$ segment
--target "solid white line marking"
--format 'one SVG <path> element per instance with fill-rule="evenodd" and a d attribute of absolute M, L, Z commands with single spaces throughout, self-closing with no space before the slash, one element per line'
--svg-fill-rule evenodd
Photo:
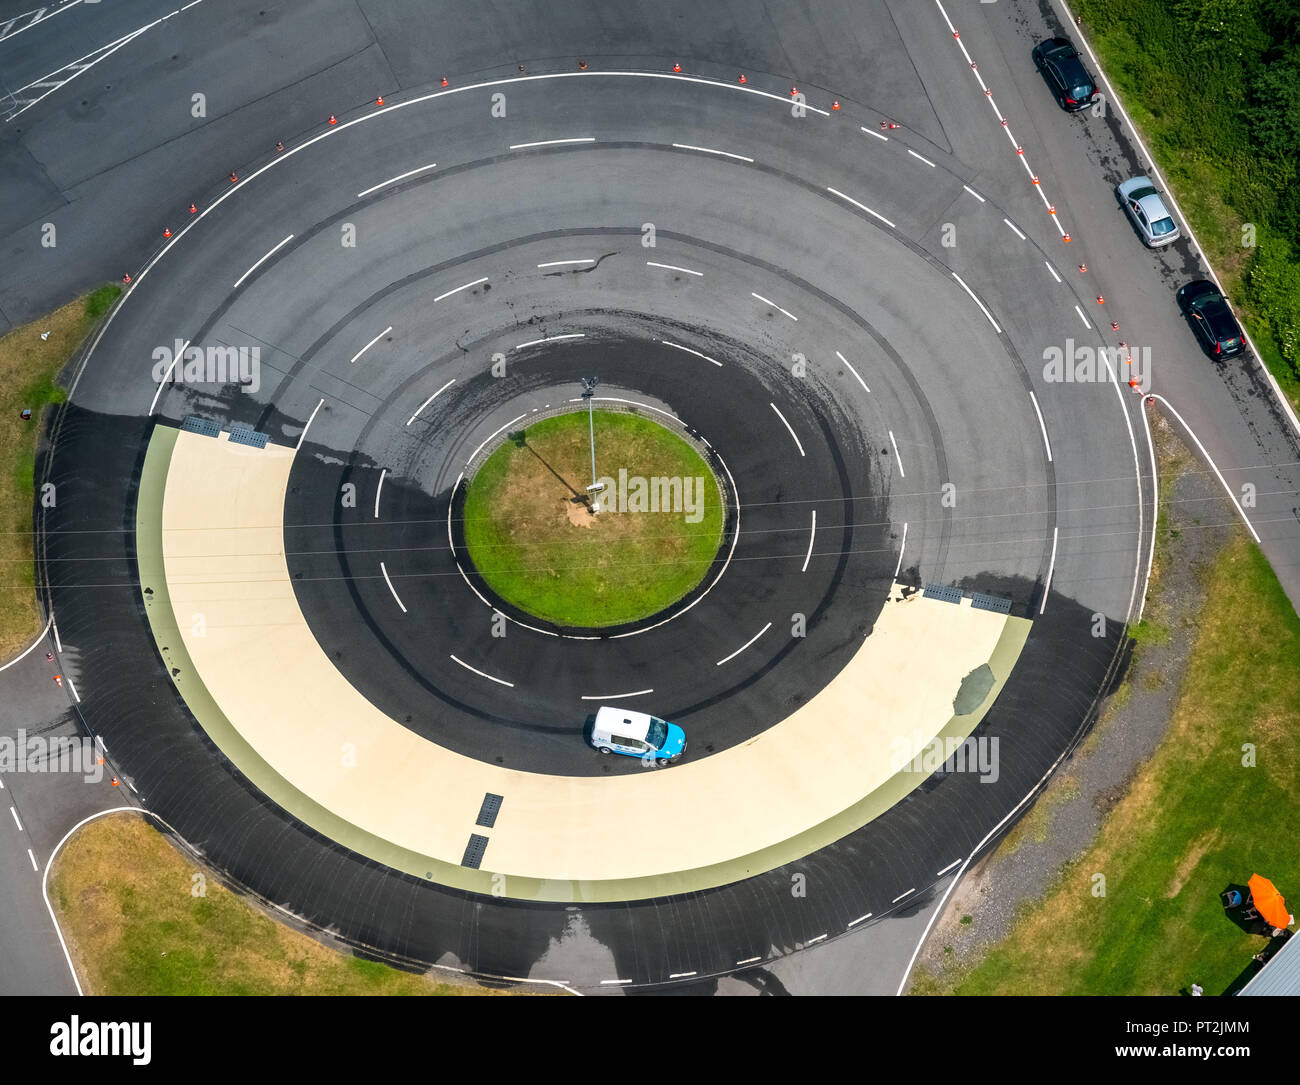
<path fill-rule="evenodd" d="M 669 979 L 686 978 L 697 975 L 698 971 L 689 971 L 691 972 L 675 973 L 669 975 Z"/>
<path fill-rule="evenodd" d="M 536 345 L 544 343 L 581 338 L 585 337 L 585 333 L 572 333 L 555 336 L 547 337 L 522 343 L 515 346 L 513 350 L 521 350 Z"/>
<path fill-rule="evenodd" d="M 812 510 L 810 538 L 807 551 L 801 572 L 806 572 L 812 553 L 816 530 L 816 510 Z"/>
<path fill-rule="evenodd" d="M 757 634 L 738 649 L 723 659 L 718 661 L 714 666 L 720 666 L 734 658 L 740 654 L 754 643 L 771 628 L 772 623 L 768 622 Z"/>
<path fill-rule="evenodd" d="M 374 192 L 407 178 L 437 167 L 435 162 L 430 164 L 414 169 L 398 175 L 358 193 L 356 198 L 360 199 Z"/>
<path fill-rule="evenodd" d="M 502 685 L 513 688 L 514 683 L 496 677 L 476 669 L 452 654 L 450 658 L 466 669 L 482 677 Z"/>
<path fill-rule="evenodd" d="M 985 306 L 982 302 L 956 272 L 951 272 L 952 276 L 965 291 L 977 304 L 997 333 L 1001 334 L 1001 329 L 989 310 Z"/>
<path fill-rule="evenodd" d="M 787 429 L 796 444 L 801 457 L 805 457 L 805 451 L 793 428 L 779 409 L 774 403 L 770 403 L 770 405 Z"/>
<path fill-rule="evenodd" d="M 1045 265 L 1057 283 L 1063 282 L 1060 276 L 1049 262 L 1045 261 Z"/>
<path fill-rule="evenodd" d="M 1034 392 L 1031 389 L 1030 394 L 1033 405 L 1039 421 L 1045 446 L 1048 461 L 1052 462 L 1053 459 L 1051 447 L 1046 428 L 1044 419 Z"/>
<path fill-rule="evenodd" d="M 939 877 L 961 864 L 962 860 L 959 858 L 948 865 L 941 870 L 937 872 L 935 876 Z"/>
<path fill-rule="evenodd" d="M 869 919 L 874 913 L 867 913 L 850 922 L 847 926 L 851 928 L 857 924 Z"/>
<path fill-rule="evenodd" d="M 482 449 L 496 436 L 527 416 L 529 412 L 525 412 L 503 425 L 487 437 L 467 460 L 467 464 L 472 463 Z M 450 522 L 449 524 L 449 535 L 450 533 Z"/>
<path fill-rule="evenodd" d="M 908 524 L 906 521 L 903 526 L 903 532 L 898 559 L 894 575 L 895 581 L 900 573 L 905 548 L 908 529 Z"/>
<path fill-rule="evenodd" d="M 810 939 L 805 944 L 804 942 L 805 947 L 818 943 L 824 940 L 829 936 L 825 933 Z"/>
<path fill-rule="evenodd" d="M 485 276 L 448 291 L 435 297 L 433 301 L 438 302 L 457 293 L 488 281 L 488 277 Z"/>
<path fill-rule="evenodd" d="M 62 650 L 62 646 L 57 627 L 57 623 L 51 614 L 50 622 L 56 646 L 56 651 L 61 654 Z"/>
<path fill-rule="evenodd" d="M 379 515 L 380 499 L 383 483 L 386 476 L 386 467 L 381 470 L 381 473 L 377 487 L 374 505 L 374 518 L 378 519 Z"/>
<path fill-rule="evenodd" d="M 551 140 L 523 143 L 509 146 L 511 150 L 532 148 L 537 147 L 568 144 L 589 143 L 595 141 L 595 137 L 576 137 L 578 138 L 555 139 Z"/>
<path fill-rule="evenodd" d="M 407 609 L 396 592 L 388 573 L 385 564 L 382 560 L 380 564 L 381 571 L 392 595 L 403 613 L 407 613 Z"/>
<path fill-rule="evenodd" d="M 900 477 L 905 478 L 905 473 L 894 435 L 891 429 L 889 434 L 900 473 Z"/>
<path fill-rule="evenodd" d="M 895 224 L 867 206 L 839 191 L 833 188 L 828 187 L 827 191 L 843 199 L 863 211 L 878 219 L 891 228 L 896 228 Z"/>
<path fill-rule="evenodd" d="M 752 291 L 751 296 L 764 303 L 778 310 L 792 320 L 797 322 L 798 318 L 791 313 L 774 302 Z"/>
<path fill-rule="evenodd" d="M 1074 307 L 1079 316 L 1086 328 L 1091 329 L 1091 325 L 1080 306 L 1076 303 Z"/>
<path fill-rule="evenodd" d="M 889 141 L 889 137 L 878 132 L 869 129 L 865 127 L 861 127 L 862 132 L 868 135 L 883 141 Z"/>
<path fill-rule="evenodd" d="M 762 960 L 761 956 L 756 956 L 744 959 L 736 962 L 736 966 L 740 966 L 757 962 Z"/>
<path fill-rule="evenodd" d="M 583 695 L 580 700 L 603 701 L 608 701 L 619 700 L 648 694 L 653 692 L 652 688 L 626 693 L 610 695 Z"/>
<path fill-rule="evenodd" d="M 660 339 L 655 341 L 660 343 L 696 356 L 718 367 L 722 367 L 722 363 L 702 353 L 683 345 Z"/>
<path fill-rule="evenodd" d="M 1008 219 L 1004 217 L 1004 221 L 1020 239 L 1025 240 L 1026 236 L 1023 232 L 1019 230 L 1017 226 Z"/>
<path fill-rule="evenodd" d="M 53 619 L 51 615 L 47 620 L 46 626 L 27 649 L 26 649 L 19 655 L 0 666 L 0 671 L 7 669 L 20 661 L 38 647 L 41 641 L 50 630 L 53 625 Z M 56 637 L 56 647 L 58 642 Z M 61 652 L 61 648 L 57 649 Z"/>
<path fill-rule="evenodd" d="M 270 250 L 247 270 L 233 285 L 232 289 L 236 289 L 260 266 L 276 252 L 291 240 L 295 235 L 290 234 Z"/>
<path fill-rule="evenodd" d="M 1216 475 L 1231 499 L 1236 509 L 1256 543 L 1260 543 L 1260 538 L 1249 520 L 1236 495 L 1195 433 L 1169 401 L 1163 395 L 1156 395 L 1155 398 L 1164 404 L 1174 415 L 1192 438 L 1205 460 L 1210 463 Z"/>
<path fill-rule="evenodd" d="M 936 164 L 932 161 L 922 156 L 910 148 L 908 150 L 909 155 L 913 156 L 934 169 Z"/>
<path fill-rule="evenodd" d="M 1040 615 L 1044 613 L 1047 600 L 1049 596 L 1057 549 L 1058 537 L 1058 528 L 1054 526 L 1053 535 L 1052 548 L 1046 580 L 1043 593 L 1042 602 L 1040 606 Z"/>
<path fill-rule="evenodd" d="M 10 811 L 14 821 L 19 831 L 23 831 L 23 827 L 15 808 L 11 805 Z"/>
<path fill-rule="evenodd" d="M 354 364 L 368 349 L 393 330 L 392 326 L 389 326 L 362 347 L 350 360 L 350 364 Z"/>
<path fill-rule="evenodd" d="M 647 266 L 676 271 L 695 276 L 702 277 L 704 273 L 678 266 L 664 264 L 651 261 L 647 261 Z"/>
<path fill-rule="evenodd" d="M 969 186 L 963 184 L 963 188 L 982 203 L 986 202 L 985 198 Z"/>
<path fill-rule="evenodd" d="M 604 980 L 600 981 L 601 985 L 612 985 L 629 984 L 633 982 L 631 979 L 615 979 L 611 980 Z"/>
<path fill-rule="evenodd" d="M 418 415 L 444 391 L 456 381 L 456 378 L 452 378 L 423 402 L 412 415 L 406 424 L 408 426 L 413 422 Z"/>
<path fill-rule="evenodd" d="M 170 365 L 159 382 L 149 409 L 149 417 L 153 414 L 161 394 L 162 389 L 167 382 L 176 366 L 183 357 L 185 352 L 189 346 L 190 342 L 188 339 L 173 359 Z"/>
<path fill-rule="evenodd" d="M 71 675 L 65 675 L 69 688 L 73 695 L 76 702 L 80 704 L 81 700 L 77 691 Z"/>
<path fill-rule="evenodd" d="M 299 450 L 302 446 L 309 428 L 324 402 L 323 397 L 313 410 L 303 430 L 295 447 L 295 451 Z"/>
<path fill-rule="evenodd" d="M 913 887 L 892 900 L 891 903 L 896 903 L 909 895 L 915 891 L 915 888 Z"/>
<path fill-rule="evenodd" d="M 544 263 L 540 263 L 536 265 L 539 269 L 552 267 L 595 264 L 595 259 L 574 259 L 570 260 L 555 261 Z"/>
<path fill-rule="evenodd" d="M 846 366 L 866 392 L 870 395 L 870 390 L 866 383 L 853 366 L 839 351 L 835 351 L 836 355 L 842 363 Z"/>
<path fill-rule="evenodd" d="M 39 872 L 39 867 L 32 851 L 29 847 L 27 850 L 28 855 L 33 867 L 33 870 Z"/>
<path fill-rule="evenodd" d="M 748 157 L 711 148 L 673 143 L 674 148 L 700 152 L 722 156 L 752 164 L 754 160 Z"/>

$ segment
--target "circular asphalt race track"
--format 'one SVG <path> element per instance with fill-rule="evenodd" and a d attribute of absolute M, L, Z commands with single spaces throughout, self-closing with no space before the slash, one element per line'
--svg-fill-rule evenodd
<path fill-rule="evenodd" d="M 43 522 L 43 565 L 64 640 L 98 645 L 82 664 L 98 695 L 81 709 L 138 797 L 240 886 L 375 953 L 502 976 L 651 985 L 718 975 L 843 933 L 920 902 L 939 877 L 992 838 L 1080 735 L 1111 678 L 1140 587 L 1144 539 L 1131 400 L 1111 379 L 1071 388 L 1067 410 L 1035 359 L 1080 326 L 1048 253 L 1037 253 L 961 165 L 924 141 L 873 134 L 874 115 L 815 93 L 801 112 L 780 87 L 673 74 L 671 59 L 658 71 L 555 71 L 409 94 L 347 115 L 240 177 L 195 214 L 142 273 L 87 357 L 45 465 L 61 496 Z M 688 729 L 688 761 L 724 754 L 772 728 L 830 684 L 870 634 L 895 582 L 995 596 L 1035 624 L 1011 676 L 974 734 L 1001 750 L 996 775 L 938 771 L 865 826 L 788 864 L 687 893 L 597 903 L 528 901 L 443 887 L 358 854 L 284 812 L 225 757 L 192 716 L 149 631 L 134 545 L 137 488 L 152 431 L 194 417 L 253 428 L 296 454 L 284 504 L 283 549 L 301 612 L 333 665 L 374 707 L 421 738 L 482 762 L 522 772 L 576 777 L 638 774 L 637 760 L 600 758 L 581 741 L 586 716 L 606 700 L 651 711 Z M 514 613 L 502 637 L 493 607 L 458 566 L 451 526 L 462 481 L 494 436 L 576 400 L 587 374 L 600 375 L 599 400 L 674 419 L 710 447 L 737 517 L 714 572 L 669 620 L 578 638 Z M 244 385 L 157 378 L 158 347 L 186 344 L 257 351 Z M 1005 312 L 979 288 L 990 267 L 1019 301 Z M 942 239 L 954 222 L 965 240 L 958 255 Z"/>

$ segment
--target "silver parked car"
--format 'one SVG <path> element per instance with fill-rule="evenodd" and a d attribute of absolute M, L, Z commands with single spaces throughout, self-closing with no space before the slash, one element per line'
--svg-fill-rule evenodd
<path fill-rule="evenodd" d="M 1117 196 L 1147 246 L 1153 248 L 1170 244 L 1180 236 L 1178 226 L 1149 178 L 1141 176 L 1126 181 L 1115 188 Z"/>

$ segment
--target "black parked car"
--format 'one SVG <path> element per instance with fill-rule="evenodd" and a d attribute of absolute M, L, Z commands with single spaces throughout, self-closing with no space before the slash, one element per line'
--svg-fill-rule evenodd
<path fill-rule="evenodd" d="M 1202 279 L 1188 283 L 1177 291 L 1176 300 L 1195 331 L 1204 349 L 1216 359 L 1240 354 L 1245 351 L 1245 340 L 1240 327 L 1226 300 L 1212 281 Z"/>
<path fill-rule="evenodd" d="M 1068 111 L 1077 111 L 1086 107 L 1091 101 L 1097 89 L 1094 81 L 1084 66 L 1075 47 L 1067 38 L 1055 37 L 1039 44 L 1032 50 L 1035 64 L 1044 77 L 1061 107 Z"/>

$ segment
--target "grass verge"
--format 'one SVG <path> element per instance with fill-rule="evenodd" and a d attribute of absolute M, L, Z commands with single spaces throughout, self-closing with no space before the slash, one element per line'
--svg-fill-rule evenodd
<path fill-rule="evenodd" d="M 584 411 L 543 419 L 492 453 L 470 481 L 463 513 L 466 545 L 474 565 L 490 587 L 508 603 L 542 619 L 572 627 L 606 627 L 634 621 L 665 609 L 699 584 L 715 560 L 722 535 L 725 509 L 712 471 L 692 446 L 658 422 L 627 412 L 597 411 L 594 416 L 598 472 L 615 485 L 600 495 L 601 512 L 594 516 L 583 503 L 591 471 L 589 421 Z M 677 486 L 672 509 L 637 509 L 637 480 L 673 479 Z M 626 477 L 624 509 L 616 499 L 622 471 Z M 695 507 L 687 500 L 687 486 L 701 497 Z"/>
<path fill-rule="evenodd" d="M 1071 864 L 1045 898 L 1019 916 L 1009 935 L 968 969 L 918 978 L 915 994 L 1173 994 L 1195 982 L 1215 994 L 1229 989 L 1267 939 L 1241 930 L 1224 913 L 1218 893 L 1258 872 L 1274 878 L 1284 894 L 1300 892 L 1300 876 L 1291 842 L 1295 808 L 1300 801 L 1300 767 L 1292 755 L 1300 729 L 1300 620 L 1258 548 L 1240 533 L 1221 552 L 1208 570 L 1207 594 L 1167 737 L 1102 825 L 1094 844 Z"/>
<path fill-rule="evenodd" d="M 28 644 L 41 628 L 40 610 L 34 588 L 33 543 L 34 468 L 45 407 L 65 402 L 66 392 L 57 382 L 57 375 L 120 293 L 122 288 L 111 284 L 66 305 L 37 321 L 13 329 L 0 339 L 0 473 L 0 505 L 5 511 L 0 537 L 0 566 L 4 570 L 6 590 L 0 594 L 0 661 L 9 659 Z M 30 421 L 19 417 L 24 408 L 33 412 Z"/>
<path fill-rule="evenodd" d="M 64 845 L 51 872 L 50 897 L 88 995 L 442 995 L 503 993 L 465 983 L 452 984 L 340 953 L 271 919 L 206 876 L 139 815 L 117 813 L 85 825 Z"/>

